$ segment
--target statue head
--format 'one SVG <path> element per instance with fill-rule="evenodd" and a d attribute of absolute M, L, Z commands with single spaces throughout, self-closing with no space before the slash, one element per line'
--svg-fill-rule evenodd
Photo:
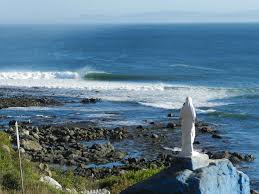
<path fill-rule="evenodd" d="M 194 120 L 196 119 L 196 115 L 194 106 L 193 105 L 192 99 L 191 97 L 187 97 L 184 104 L 182 108 L 182 113 L 181 118 L 190 118 L 190 117 Z"/>

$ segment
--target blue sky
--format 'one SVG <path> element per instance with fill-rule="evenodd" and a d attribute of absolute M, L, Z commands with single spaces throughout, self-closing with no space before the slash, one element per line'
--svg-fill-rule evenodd
<path fill-rule="evenodd" d="M 255 21 L 259 21 L 259 0 L 0 0 L 0 23 L 67 23 L 110 22 L 114 23 L 119 22 L 215 22 L 219 21 L 226 22 L 232 21 L 236 22 Z"/>

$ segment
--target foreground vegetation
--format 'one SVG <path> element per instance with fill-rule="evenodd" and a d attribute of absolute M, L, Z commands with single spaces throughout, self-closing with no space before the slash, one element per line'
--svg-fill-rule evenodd
<path fill-rule="evenodd" d="M 78 191 L 82 191 L 86 190 L 95 189 L 107 188 L 112 193 L 116 194 L 124 189 L 153 175 L 159 172 L 162 169 L 151 169 L 135 171 L 129 171 L 121 175 L 117 176 L 110 176 L 106 178 L 97 180 L 95 179 L 88 179 L 84 177 L 79 176 L 75 176 L 72 171 L 63 172 L 55 169 L 50 172 L 52 173 L 52 177 L 59 182 L 62 186 L 64 188 L 74 189 Z M 13 193 L 21 193 L 21 185 L 20 176 L 18 155 L 12 147 L 10 136 L 4 132 L 0 132 L 0 194 Z M 24 177 L 25 193 L 40 193 L 38 194 L 66 193 L 65 191 L 61 191 L 44 184 L 39 181 L 41 174 L 37 164 L 29 161 L 24 158 L 22 161 Z"/>

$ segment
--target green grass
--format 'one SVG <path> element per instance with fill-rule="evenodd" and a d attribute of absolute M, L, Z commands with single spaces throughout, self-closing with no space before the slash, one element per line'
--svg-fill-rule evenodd
<path fill-rule="evenodd" d="M 72 171 L 63 172 L 58 170 L 52 170 L 52 177 L 56 180 L 65 188 L 74 188 L 78 191 L 93 189 L 99 189 L 106 188 L 111 191 L 112 194 L 116 194 L 130 186 L 138 182 L 142 181 L 155 174 L 162 170 L 162 168 L 156 169 L 151 168 L 146 170 L 132 171 L 127 172 L 121 175 L 115 176 L 110 176 L 106 178 L 97 180 L 74 175 Z M 21 193 L 21 187 L 18 154 L 13 150 L 11 142 L 9 135 L 4 132 L 0 132 L 0 194 L 15 193 Z M 44 194 L 55 194 L 64 193 L 48 186 L 43 184 L 39 181 L 40 177 L 40 173 L 37 167 L 38 164 L 23 159 L 22 162 L 24 174 L 25 193 Z M 1 146 L 6 145 L 10 148 L 10 153 L 6 152 Z M 8 177 L 4 181 L 2 177 Z"/>
<path fill-rule="evenodd" d="M 161 171 L 164 168 L 160 168 L 156 169 L 152 169 L 133 171 L 126 172 L 126 173 L 121 175 L 115 176 L 110 176 L 106 178 L 97 180 L 93 180 L 78 176 L 73 175 L 73 172 L 70 171 L 66 172 L 55 171 L 53 174 L 53 178 L 59 182 L 62 185 L 68 188 L 74 188 L 78 191 L 83 190 L 86 188 L 89 190 L 90 189 L 99 189 L 106 188 L 111 191 L 112 194 L 116 194 L 130 186 L 134 184 L 142 181 Z"/>

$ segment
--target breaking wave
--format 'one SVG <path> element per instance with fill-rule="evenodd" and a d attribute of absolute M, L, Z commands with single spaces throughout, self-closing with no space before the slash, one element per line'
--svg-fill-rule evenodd
<path fill-rule="evenodd" d="M 58 95 L 73 96 L 80 96 L 85 97 L 85 95 L 92 95 L 101 98 L 105 100 L 135 102 L 147 106 L 169 109 L 177 109 L 181 107 L 186 97 L 191 95 L 194 100 L 195 106 L 200 107 L 211 107 L 225 104 L 221 101 L 217 99 L 223 99 L 234 95 L 228 89 L 222 88 L 214 88 L 194 86 L 169 84 L 158 82 L 150 82 L 148 83 L 139 81 L 133 82 L 128 81 L 129 77 L 125 77 L 110 75 L 104 72 L 97 72 L 89 71 L 85 73 L 66 71 L 62 72 L 0 72 L 0 86 L 8 87 L 35 88 L 44 88 L 51 89 L 51 92 Z M 91 77 L 95 79 L 98 78 L 97 80 L 90 80 Z M 100 81 L 100 77 L 104 79 Z M 115 80 L 123 80 L 119 82 Z"/>

